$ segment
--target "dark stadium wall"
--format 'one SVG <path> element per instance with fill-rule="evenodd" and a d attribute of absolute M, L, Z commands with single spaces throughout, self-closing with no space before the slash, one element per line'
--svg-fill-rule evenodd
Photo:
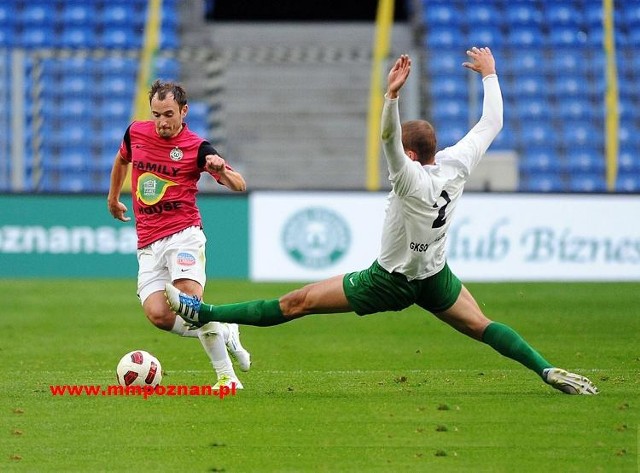
<path fill-rule="evenodd" d="M 259 0 L 210 0 L 206 19 L 216 21 L 299 21 L 320 22 L 331 21 L 348 22 L 371 21 L 375 19 L 378 2 L 373 0 L 300 1 L 296 0 L 263 1 Z M 395 21 L 403 21 L 407 20 L 406 1 L 395 1 Z"/>

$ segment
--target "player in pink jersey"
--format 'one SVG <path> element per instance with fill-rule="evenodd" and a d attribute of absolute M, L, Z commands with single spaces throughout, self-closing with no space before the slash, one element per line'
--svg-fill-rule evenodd
<path fill-rule="evenodd" d="M 149 92 L 152 121 L 134 121 L 126 131 L 113 165 L 108 200 L 108 208 L 113 217 L 124 222 L 131 220 L 125 213 L 129 210 L 120 200 L 120 194 L 130 165 L 133 208 L 138 239 L 137 255 L 139 267 L 137 292 L 146 316 L 156 327 L 184 336 L 199 338 L 217 374 L 217 387 L 234 383 L 239 390 L 243 387 L 236 375 L 229 354 L 237 361 L 241 370 L 246 371 L 250 368 L 250 355 L 240 344 L 238 325 L 214 322 L 197 329 L 190 328 L 168 307 L 163 291 L 167 281 L 189 294 L 202 297 L 206 280 L 205 250 L 206 238 L 202 229 L 202 219 L 196 203 L 197 184 L 201 174 L 206 171 L 219 183 L 234 191 L 246 191 L 246 184 L 242 175 L 229 166 L 211 144 L 190 130 L 184 121 L 188 111 L 187 94 L 178 83 L 155 81 Z"/>

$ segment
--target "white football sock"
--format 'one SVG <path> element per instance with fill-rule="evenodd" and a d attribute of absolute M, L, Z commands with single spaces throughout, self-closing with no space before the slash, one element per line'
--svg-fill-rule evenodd
<path fill-rule="evenodd" d="M 228 329 L 224 324 L 217 322 L 209 322 L 198 330 L 198 337 L 202 344 L 205 351 L 209 357 L 218 377 L 224 376 L 237 377 L 233 368 L 232 362 L 228 354 L 225 342 L 225 333 Z"/>
<path fill-rule="evenodd" d="M 182 318 L 177 315 L 175 320 L 174 325 L 170 331 L 180 336 L 189 337 L 198 337 L 198 333 L 199 329 L 197 328 L 193 328 L 184 322 Z"/>

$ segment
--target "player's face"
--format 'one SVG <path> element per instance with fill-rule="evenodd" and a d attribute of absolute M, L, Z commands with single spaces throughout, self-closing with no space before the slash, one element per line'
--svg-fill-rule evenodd
<path fill-rule="evenodd" d="M 151 109 L 152 117 L 155 123 L 156 131 L 160 137 L 167 139 L 175 136 L 181 131 L 183 120 L 187 112 L 187 104 L 181 110 L 178 104 L 174 99 L 173 94 L 168 94 L 164 100 L 159 100 L 156 94 L 151 101 Z"/>

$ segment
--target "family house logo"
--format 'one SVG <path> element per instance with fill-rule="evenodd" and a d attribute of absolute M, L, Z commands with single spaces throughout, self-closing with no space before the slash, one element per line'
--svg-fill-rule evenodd
<path fill-rule="evenodd" d="M 341 259 L 349 248 L 351 241 L 350 229 L 346 221 L 338 214 L 330 209 L 319 207 L 310 207 L 299 211 L 292 215 L 284 224 L 282 237 L 283 247 L 289 256 L 300 265 L 313 269 L 325 268 L 335 263 Z"/>

